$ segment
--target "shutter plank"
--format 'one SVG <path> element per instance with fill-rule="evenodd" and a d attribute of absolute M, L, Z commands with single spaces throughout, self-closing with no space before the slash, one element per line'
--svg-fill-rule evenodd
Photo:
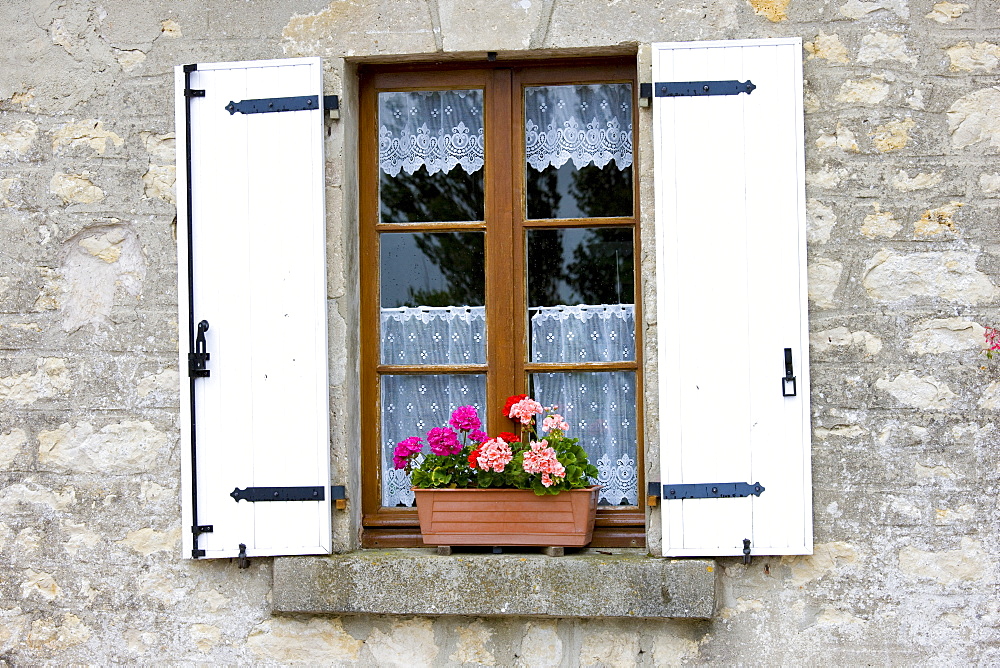
<path fill-rule="evenodd" d="M 240 542 L 232 536 L 252 535 L 252 519 L 227 496 L 238 480 L 253 473 L 253 459 L 240 455 L 240 444 L 249 444 L 253 428 L 245 412 L 250 400 L 248 367 L 242 362 L 251 354 L 245 338 L 235 334 L 246 327 L 240 316 L 249 308 L 249 294 L 242 290 L 227 290 L 233 285 L 248 285 L 247 236 L 238 233 L 238 215 L 246 208 L 247 197 L 245 135 L 242 120 L 228 119 L 220 111 L 231 98 L 245 92 L 245 76 L 240 72 L 231 73 L 200 69 L 191 74 L 192 87 L 206 90 L 205 97 L 192 100 L 192 135 L 193 251 L 195 286 L 194 322 L 207 319 L 211 326 L 206 335 L 211 376 L 196 381 L 198 440 L 199 519 L 216 527 L 214 532 L 201 536 L 199 543 L 208 557 L 230 555 Z M 230 447 L 220 447 L 224 438 Z"/>
<path fill-rule="evenodd" d="M 681 470 L 682 450 L 680 446 L 680 430 L 669 426 L 681 424 L 679 383 L 673 381 L 679 372 L 680 360 L 679 329 L 670 325 L 679 321 L 680 276 L 678 246 L 669 239 L 676 228 L 678 219 L 678 182 L 684 172 L 679 169 L 672 153 L 660 147 L 676 146 L 681 135 L 677 105 L 661 105 L 653 103 L 654 169 L 656 192 L 654 203 L 656 249 L 657 314 L 659 389 L 659 431 L 661 468 L 663 472 Z M 664 503 L 660 505 L 662 521 L 662 541 L 665 546 L 683 544 L 683 516 L 681 503 Z M 663 51 L 654 58 L 654 80 L 676 80 L 674 65 L 676 51 Z"/>
<path fill-rule="evenodd" d="M 678 98 L 680 128 L 708 128 L 707 132 L 685 132 L 677 145 L 677 153 L 684 156 L 684 177 L 678 188 L 684 195 L 677 222 L 677 244 L 688 251 L 681 254 L 681 319 L 677 324 L 683 331 L 681 367 L 684 460 L 680 473 L 680 482 L 697 483 L 736 481 L 750 462 L 743 432 L 748 419 L 749 387 L 739 361 L 747 359 L 746 311 L 723 306 L 732 299 L 736 304 L 744 301 L 745 283 L 738 278 L 746 274 L 745 222 L 741 212 L 745 209 L 743 188 L 720 187 L 720 184 L 743 183 L 743 160 L 731 150 L 743 137 L 739 96 Z M 749 523 L 749 505 L 740 499 L 683 500 L 684 542 L 699 545 L 738 540 Z M 683 80 L 711 79 L 714 72 L 731 70 L 730 55 L 720 49 L 685 51 L 679 69 Z"/>
<path fill-rule="evenodd" d="M 807 397 L 803 391 L 809 387 L 807 363 L 808 337 L 803 325 L 806 319 L 797 317 L 804 309 L 782 308 L 786 304 L 801 305 L 800 293 L 805 290 L 798 277 L 805 277 L 804 264 L 798 264 L 804 253 L 804 229 L 797 223 L 804 218 L 799 161 L 774 157 L 800 156 L 801 113 L 796 117 L 802 87 L 793 84 L 798 52 L 788 45 L 748 50 L 748 62 L 759 74 L 762 89 L 766 102 L 752 108 L 750 124 L 763 130 L 746 136 L 747 155 L 769 156 L 764 168 L 756 171 L 749 182 L 750 206 L 756 226 L 773 226 L 778 233 L 765 237 L 757 235 L 752 252 L 759 291 L 769 290 L 776 297 L 761 304 L 756 346 L 760 389 L 756 394 L 762 404 L 759 422 L 768 426 L 768 432 L 759 434 L 754 444 L 754 475 L 761 480 L 782 480 L 784 484 L 755 499 L 755 548 L 773 551 L 804 547 L 811 510 L 802 500 L 809 497 L 809 447 L 789 448 L 782 444 L 802 442 L 802 426 L 808 431 Z M 791 346 L 800 394 L 789 399 L 774 391 L 783 372 L 783 348 Z"/>
<path fill-rule="evenodd" d="M 308 225 L 309 218 L 294 215 L 301 207 L 300 165 L 310 165 L 311 143 L 323 141 L 316 130 L 314 111 L 249 115 L 251 162 L 261 165 L 251 185 L 254 266 L 262 268 L 252 276 L 253 293 L 264 304 L 278 305 L 278 310 L 253 308 L 254 330 L 260 334 L 254 339 L 254 415 L 281 416 L 264 422 L 254 441 L 255 486 L 293 486 L 324 482 L 303 479 L 300 461 L 312 462 L 311 447 L 318 435 L 314 416 L 324 411 L 309 381 L 314 367 L 326 358 L 318 343 L 323 334 L 314 327 L 300 326 L 325 296 L 317 293 L 315 280 L 288 264 L 268 261 L 273 254 L 293 259 L 304 255 L 317 244 L 315 225 Z M 295 527 L 294 534 L 316 530 L 318 517 L 311 516 L 325 504 L 293 502 L 254 503 L 257 522 L 255 550 L 283 548 L 289 534 L 287 527 Z M 247 97 L 289 96 L 310 88 L 308 68 L 263 68 L 248 88 Z M 285 147 L 286 133 L 311 137 L 311 141 Z"/>

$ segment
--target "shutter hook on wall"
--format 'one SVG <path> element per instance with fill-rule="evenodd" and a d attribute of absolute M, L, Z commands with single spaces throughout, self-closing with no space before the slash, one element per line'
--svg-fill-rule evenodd
<path fill-rule="evenodd" d="M 751 551 L 750 547 L 751 543 L 750 539 L 745 538 L 743 541 L 743 564 L 747 565 L 751 564 Z"/>
<path fill-rule="evenodd" d="M 238 569 L 246 569 L 250 567 L 250 562 L 247 557 L 246 550 L 246 545 L 242 543 L 239 544 L 238 565 Z"/>

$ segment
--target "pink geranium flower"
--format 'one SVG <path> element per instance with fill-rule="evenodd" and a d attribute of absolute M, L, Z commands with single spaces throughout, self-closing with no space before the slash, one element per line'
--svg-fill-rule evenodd
<path fill-rule="evenodd" d="M 468 405 L 456 408 L 451 417 L 449 424 L 456 429 L 464 431 L 477 430 L 481 428 L 481 421 L 474 406 Z"/>
<path fill-rule="evenodd" d="M 543 413 L 544 409 L 540 403 L 527 397 L 515 403 L 511 406 L 508 417 L 519 420 L 524 425 L 530 424 L 535 415 Z"/>
<path fill-rule="evenodd" d="M 986 325 L 984 333 L 986 345 L 985 355 L 992 360 L 994 353 L 1000 352 L 1000 330 Z"/>
<path fill-rule="evenodd" d="M 541 427 L 542 431 L 547 432 L 551 431 L 553 429 L 557 429 L 565 433 L 569 428 L 569 426 L 561 415 L 557 414 L 553 414 L 545 417 Z"/>
<path fill-rule="evenodd" d="M 420 437 L 410 437 L 398 443 L 394 451 L 393 460 L 395 469 L 404 469 L 411 458 L 415 455 L 421 452 L 423 445 Z"/>
<path fill-rule="evenodd" d="M 533 441 L 529 444 L 531 449 L 524 454 L 523 465 L 524 471 L 528 473 L 542 473 L 541 483 L 547 487 L 555 483 L 550 476 L 565 477 L 565 469 L 558 459 L 554 449 L 548 446 L 548 441 L 544 439 L 537 442 Z"/>
<path fill-rule="evenodd" d="M 506 466 L 513 458 L 513 454 L 510 447 L 506 442 L 499 438 L 494 438 L 483 443 L 478 450 L 479 454 L 476 460 L 479 469 L 486 471 L 491 470 L 498 473 L 503 472 Z"/>
<path fill-rule="evenodd" d="M 455 454 L 461 451 L 462 447 L 458 440 L 457 434 L 452 430 L 446 427 L 435 427 L 428 432 L 427 437 L 432 453 L 439 456 L 445 456 Z"/>

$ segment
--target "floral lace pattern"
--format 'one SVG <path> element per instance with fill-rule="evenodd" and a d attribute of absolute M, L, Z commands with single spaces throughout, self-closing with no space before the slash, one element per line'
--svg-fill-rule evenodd
<path fill-rule="evenodd" d="M 401 170 L 411 175 L 423 166 L 431 174 L 450 171 L 458 166 L 470 174 L 482 169 L 484 162 L 484 132 L 482 116 L 482 90 L 453 90 L 447 91 L 387 92 L 379 94 L 379 162 L 381 170 L 388 176 L 397 176 Z"/>
<path fill-rule="evenodd" d="M 381 308 L 381 361 L 386 364 L 466 364 L 485 363 L 485 306 L 471 306 L 425 307 Z"/>
<path fill-rule="evenodd" d="M 637 505 L 638 499 L 638 485 L 636 461 L 626 453 L 613 463 L 608 455 L 601 456 L 595 463 L 599 473 L 597 482 L 602 486 L 599 499 L 599 503 L 603 505 Z"/>
<path fill-rule="evenodd" d="M 530 87 L 525 89 L 525 143 L 527 163 L 539 171 L 551 166 L 559 168 L 571 159 L 577 170 L 592 163 L 602 169 L 612 161 L 622 170 L 629 168 L 633 161 L 632 88 L 630 84 L 598 84 L 543 87 Z"/>
<path fill-rule="evenodd" d="M 540 171 L 550 166 L 560 167 L 570 160 L 578 169 L 590 164 L 603 168 L 613 161 L 622 170 L 629 168 L 633 161 L 632 86 L 628 84 L 597 84 L 525 88 L 525 145 L 528 164 Z M 483 114 L 483 94 L 481 90 L 450 90 L 444 91 L 384 92 L 379 94 L 379 166 L 387 176 L 397 176 L 402 170 L 411 175 L 423 166 L 428 173 L 447 172 L 459 166 L 469 175 L 483 168 L 485 153 Z"/>
<path fill-rule="evenodd" d="M 628 361 L 634 359 L 635 325 L 633 304 L 616 304 L 612 305 L 586 305 L 535 307 L 531 309 L 531 359 L 535 362 L 587 362 Z"/>

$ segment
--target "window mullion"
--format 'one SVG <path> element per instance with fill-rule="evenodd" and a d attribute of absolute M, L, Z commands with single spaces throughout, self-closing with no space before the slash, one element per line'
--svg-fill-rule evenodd
<path fill-rule="evenodd" d="M 523 271 L 523 253 L 519 249 L 519 241 L 515 233 L 513 195 L 514 180 L 511 165 L 516 164 L 512 159 L 512 87 L 510 70 L 500 69 L 493 72 L 487 94 L 488 104 L 486 119 L 486 187 L 485 198 L 487 233 L 486 244 L 486 287 L 487 357 L 490 370 L 487 377 L 487 423 L 492 433 L 507 427 L 501 410 L 506 396 L 519 390 L 523 384 L 523 374 L 519 369 L 524 350 L 523 319 L 517 306 L 523 302 L 523 279 L 519 278 Z"/>

